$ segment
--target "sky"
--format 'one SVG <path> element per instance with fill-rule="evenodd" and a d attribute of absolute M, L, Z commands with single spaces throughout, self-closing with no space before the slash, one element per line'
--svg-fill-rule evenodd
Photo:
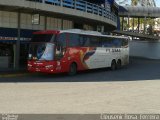
<path fill-rule="evenodd" d="M 160 7 L 160 0 L 155 0 L 157 7 Z"/>

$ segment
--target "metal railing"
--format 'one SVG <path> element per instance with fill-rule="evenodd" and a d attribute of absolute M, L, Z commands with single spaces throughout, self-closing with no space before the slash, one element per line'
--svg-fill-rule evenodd
<path fill-rule="evenodd" d="M 111 20 L 112 21 L 117 22 L 117 17 L 113 12 L 112 14 L 111 9 L 109 3 L 106 8 L 98 5 L 96 4 L 90 3 L 86 1 L 80 0 L 26 0 L 29 1 L 38 2 L 42 3 L 47 4 L 58 6 L 65 7 L 78 10 L 89 13 L 95 14 L 101 16 L 102 16 Z"/>

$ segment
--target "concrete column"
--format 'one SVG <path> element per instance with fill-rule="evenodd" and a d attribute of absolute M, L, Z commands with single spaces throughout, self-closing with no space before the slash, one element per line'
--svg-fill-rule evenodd
<path fill-rule="evenodd" d="M 124 28 L 124 17 L 122 17 L 122 32 Z"/>
<path fill-rule="evenodd" d="M 13 67 L 16 68 L 16 63 L 15 65 L 16 57 L 16 44 L 13 44 L 13 50 L 14 54 L 13 63 Z"/>
<path fill-rule="evenodd" d="M 132 20 L 132 29 L 134 32 L 134 17 Z"/>
<path fill-rule="evenodd" d="M 20 31 L 21 27 L 20 29 L 21 25 L 20 27 L 21 19 L 21 14 L 22 13 L 18 12 L 18 21 L 17 32 L 17 36 L 16 47 L 14 51 L 14 59 L 15 57 L 14 62 L 14 67 L 15 69 L 19 69 L 19 65 L 20 53 L 20 36 L 21 38 L 20 33 Z"/>
<path fill-rule="evenodd" d="M 44 16 L 44 23 L 45 21 L 44 26 L 44 30 L 47 30 L 47 16 Z"/>
<path fill-rule="evenodd" d="M 140 29 L 140 18 L 138 18 L 138 34 L 140 31 L 139 32 Z"/>
<path fill-rule="evenodd" d="M 144 29 L 143 33 L 145 34 L 146 30 L 146 16 L 144 19 Z"/>
<path fill-rule="evenodd" d="M 130 20 L 128 15 L 128 31 L 129 29 L 130 23 L 129 19 Z"/>
<path fill-rule="evenodd" d="M 63 30 L 63 19 L 61 19 L 61 30 Z"/>

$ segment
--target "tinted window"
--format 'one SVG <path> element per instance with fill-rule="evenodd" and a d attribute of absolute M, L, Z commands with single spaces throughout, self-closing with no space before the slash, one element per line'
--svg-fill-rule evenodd
<path fill-rule="evenodd" d="M 65 50 L 67 37 L 67 33 L 62 33 L 58 35 L 56 40 L 56 44 L 55 55 L 55 59 L 58 60 L 59 60 L 63 57 Z"/>
<path fill-rule="evenodd" d="M 86 35 L 80 35 L 79 38 L 80 46 L 84 47 L 82 46 L 86 47 L 89 47 L 90 45 L 90 37 Z"/>
<path fill-rule="evenodd" d="M 100 45 L 100 37 L 92 36 L 90 36 L 90 46 L 93 47 L 99 47 Z"/>
<path fill-rule="evenodd" d="M 69 34 L 69 46 L 71 47 L 80 46 L 80 42 L 79 35 L 77 34 Z"/>
<path fill-rule="evenodd" d="M 74 34 L 70 34 L 69 41 L 69 46 L 73 47 L 74 46 L 79 46 L 84 47 L 82 46 L 86 47 L 90 47 L 88 46 L 92 47 L 96 47 L 100 46 L 99 42 L 100 44 L 100 38 L 95 36 L 80 35 Z"/>
<path fill-rule="evenodd" d="M 126 39 L 119 38 L 115 38 L 103 37 L 101 41 L 102 48 L 103 47 L 119 47 L 127 45 L 128 43 Z"/>
<path fill-rule="evenodd" d="M 122 46 L 127 46 L 128 44 L 128 40 L 127 39 L 123 39 L 122 42 Z"/>
<path fill-rule="evenodd" d="M 54 40 L 55 35 L 51 34 L 34 34 L 31 40 L 31 42 L 53 42 L 51 40 Z M 53 38 L 54 39 L 52 39 L 52 38 Z"/>
<path fill-rule="evenodd" d="M 101 46 L 104 47 L 113 47 L 112 39 L 110 38 L 104 37 L 102 38 L 101 39 Z"/>
<path fill-rule="evenodd" d="M 64 33 L 61 33 L 63 34 L 58 35 L 57 39 L 57 43 L 59 46 L 66 47 L 66 41 L 67 37 L 65 36 L 68 34 Z"/>
<path fill-rule="evenodd" d="M 122 39 L 118 38 L 113 38 L 112 43 L 114 47 L 121 47 L 122 45 Z"/>
<path fill-rule="evenodd" d="M 84 35 L 80 35 L 79 39 L 80 45 L 80 46 L 89 47 L 96 47 L 100 46 L 100 42 L 101 38 L 96 36 L 90 36 Z"/>
<path fill-rule="evenodd" d="M 80 46 L 85 46 L 85 43 L 86 39 L 85 41 L 84 36 L 80 35 L 79 34 L 79 38 Z"/>

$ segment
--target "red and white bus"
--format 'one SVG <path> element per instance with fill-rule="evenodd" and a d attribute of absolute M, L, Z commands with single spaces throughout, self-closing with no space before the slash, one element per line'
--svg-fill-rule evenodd
<path fill-rule="evenodd" d="M 54 73 L 58 73 L 67 72 L 71 75 L 73 75 L 77 73 L 77 71 L 100 68 L 110 67 L 113 71 L 114 70 L 121 67 L 121 66 L 126 65 L 129 63 L 129 51 L 128 38 L 124 37 L 107 35 L 104 35 L 98 32 L 90 31 L 85 31 L 77 29 L 72 29 L 70 30 L 64 30 L 60 31 L 56 30 L 48 31 L 39 31 L 34 33 L 30 44 L 28 64 L 28 71 L 33 72 Z"/>

